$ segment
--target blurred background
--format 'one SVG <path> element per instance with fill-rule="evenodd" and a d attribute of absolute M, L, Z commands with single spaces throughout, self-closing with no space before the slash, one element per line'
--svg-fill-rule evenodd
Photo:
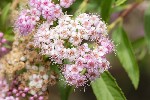
<path fill-rule="evenodd" d="M 137 90 L 136 91 L 131 83 L 131 82 L 123 68 L 120 66 L 122 66 L 116 56 L 113 54 L 107 58 L 111 61 L 110 62 L 112 67 L 109 70 L 114 77 L 115 77 L 118 84 L 120 86 L 128 100 L 149 100 L 150 98 L 150 55 L 148 54 L 146 45 L 144 39 L 140 47 L 134 47 L 134 51 L 137 59 L 138 61 L 140 72 L 140 79 L 139 86 Z M 131 40 L 134 45 L 135 41 L 141 40 L 142 42 L 142 38 L 145 36 L 144 27 L 144 16 L 145 8 L 146 10 L 149 4 L 150 6 L 150 0 L 146 0 L 143 2 L 130 13 L 125 17 L 124 22 L 124 26 L 123 26 L 125 30 L 128 34 L 129 39 Z M 13 25 L 12 20 L 14 20 L 15 19 L 11 19 L 12 10 L 9 10 L 10 7 L 13 0 L 0 0 L 0 31 L 3 32 L 6 39 L 9 40 L 9 44 L 10 46 L 13 41 L 13 35 L 14 37 L 13 29 Z M 86 87 L 84 92 L 84 88 L 76 89 L 74 91 L 71 95 L 69 99 L 70 100 L 96 100 L 96 98 L 93 93 L 92 89 L 90 87 Z M 126 3 L 119 7 L 114 7 L 112 11 L 111 10 L 110 20 L 108 21 L 108 25 L 114 21 L 117 18 L 127 5 L 134 3 L 134 0 L 128 0 Z M 86 12 L 91 13 L 96 13 L 101 15 L 101 11 L 99 3 L 102 1 L 100 0 L 89 0 L 86 8 Z M 53 87 L 50 87 L 50 92 L 51 90 L 50 96 L 51 100 L 60 100 L 59 94 L 57 86 Z M 76 0 L 76 2 L 70 7 L 72 8 L 67 9 L 67 13 L 70 14 L 74 14 L 78 9 L 83 0 Z M 21 0 L 19 1 L 25 2 L 25 0 Z"/>

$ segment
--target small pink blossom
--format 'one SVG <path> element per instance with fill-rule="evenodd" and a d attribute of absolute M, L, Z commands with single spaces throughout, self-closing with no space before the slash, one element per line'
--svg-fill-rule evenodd
<path fill-rule="evenodd" d="M 60 0 L 60 5 L 65 8 L 68 8 L 72 5 L 75 0 Z"/>
<path fill-rule="evenodd" d="M 6 80 L 6 79 L 0 77 L 0 98 L 5 98 L 7 93 L 9 89 L 9 86 Z"/>
<path fill-rule="evenodd" d="M 7 50 L 9 49 L 4 46 L 6 43 L 7 45 L 7 41 L 4 37 L 4 33 L 0 32 L 0 57 L 4 56 L 9 50 Z"/>
<path fill-rule="evenodd" d="M 38 16 L 34 16 L 32 15 L 31 17 L 31 13 L 30 10 L 23 10 L 19 16 L 15 23 L 15 31 L 19 33 L 19 34 L 25 36 L 23 35 L 27 35 L 33 31 L 35 27 L 36 23 L 36 21 L 40 20 L 39 19 Z M 32 14 L 34 14 L 33 12 Z"/>

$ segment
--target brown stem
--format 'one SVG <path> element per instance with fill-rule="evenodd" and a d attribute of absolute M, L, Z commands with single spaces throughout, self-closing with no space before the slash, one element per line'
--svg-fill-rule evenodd
<path fill-rule="evenodd" d="M 120 16 L 112 23 L 108 26 L 108 32 L 110 32 L 118 23 L 122 22 L 125 17 L 130 13 L 142 2 L 143 2 L 143 0 L 139 2 L 137 2 L 131 5 L 124 11 L 122 12 L 124 13 L 120 14 Z"/>
<path fill-rule="evenodd" d="M 11 10 L 14 10 L 17 6 L 19 2 L 19 0 L 13 0 L 11 7 Z"/>
<path fill-rule="evenodd" d="M 124 18 L 125 17 L 135 9 L 135 8 L 141 3 L 137 2 L 133 4 L 120 15 L 120 17 Z"/>

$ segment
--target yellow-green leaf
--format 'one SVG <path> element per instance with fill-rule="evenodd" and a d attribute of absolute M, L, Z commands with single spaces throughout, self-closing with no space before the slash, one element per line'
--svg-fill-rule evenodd
<path fill-rule="evenodd" d="M 101 77 L 97 79 L 93 82 L 91 83 L 93 91 L 97 99 L 98 100 L 126 100 L 126 99 L 123 93 L 117 84 L 115 80 L 111 75 L 109 72 L 104 72 L 101 76 Z"/>
<path fill-rule="evenodd" d="M 128 0 L 118 0 L 115 2 L 115 6 L 119 6 L 126 2 Z"/>

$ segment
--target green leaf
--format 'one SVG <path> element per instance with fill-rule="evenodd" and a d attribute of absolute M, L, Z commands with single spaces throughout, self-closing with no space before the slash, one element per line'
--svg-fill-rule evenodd
<path fill-rule="evenodd" d="M 1 20 L 3 26 L 6 21 L 8 17 L 9 9 L 10 11 L 10 5 L 12 4 L 8 3 L 3 9 L 2 11 Z"/>
<path fill-rule="evenodd" d="M 119 6 L 126 2 L 128 0 L 118 0 L 115 2 L 115 6 Z"/>
<path fill-rule="evenodd" d="M 14 35 L 5 34 L 4 37 L 5 39 L 6 37 L 7 41 L 12 42 L 14 41 Z"/>
<path fill-rule="evenodd" d="M 102 19 L 106 22 L 108 22 L 110 17 L 110 14 L 113 2 L 115 1 L 113 0 L 102 0 L 101 3 L 101 13 Z"/>
<path fill-rule="evenodd" d="M 104 72 L 101 76 L 101 77 L 96 80 L 95 81 L 91 83 L 92 87 L 92 88 L 97 99 L 98 100 L 126 100 L 126 99 L 123 93 L 117 84 L 115 80 L 111 75 L 109 72 Z"/>
<path fill-rule="evenodd" d="M 62 80 L 61 79 L 58 83 L 59 90 L 60 92 L 61 100 L 68 100 L 69 96 L 73 89 L 73 87 L 66 85 L 66 83 Z M 63 76 L 59 76 L 62 78 L 63 78 Z"/>
<path fill-rule="evenodd" d="M 69 96 L 72 91 L 74 87 L 69 86 L 65 83 L 64 79 L 65 80 L 63 76 L 60 72 L 60 69 L 57 67 L 60 65 L 54 64 L 49 65 L 51 66 L 51 70 L 55 71 L 59 76 L 59 80 L 57 84 L 59 91 L 61 99 L 62 100 L 68 100 Z"/>
<path fill-rule="evenodd" d="M 101 5 L 100 7 L 102 0 L 89 0 L 87 6 L 87 10 L 85 11 L 89 12 L 96 13 L 100 12 L 100 9 Z"/>
<path fill-rule="evenodd" d="M 144 25 L 146 36 L 145 36 L 148 46 L 149 52 L 150 54 L 150 5 L 146 11 L 145 10 L 144 21 Z"/>
<path fill-rule="evenodd" d="M 84 0 L 80 5 L 76 12 L 75 11 L 75 16 L 79 14 L 80 13 L 84 13 L 86 11 L 87 7 L 88 0 Z"/>
<path fill-rule="evenodd" d="M 148 46 L 146 45 L 146 41 L 145 37 L 142 37 L 132 42 L 133 47 L 135 55 L 137 60 L 142 60 L 145 56 L 147 52 L 147 49 L 144 47 Z"/>
<path fill-rule="evenodd" d="M 5 35 L 4 36 L 9 42 L 13 42 L 14 40 L 14 35 L 12 31 L 13 30 L 12 27 L 8 27 L 6 31 L 5 30 Z"/>
<path fill-rule="evenodd" d="M 116 48 L 116 52 L 119 59 L 123 67 L 127 73 L 132 82 L 133 86 L 134 84 L 135 89 L 137 89 L 139 82 L 139 70 L 137 62 L 135 58 L 135 56 L 133 52 L 132 46 L 125 32 L 122 27 L 119 26 L 113 33 L 113 40 L 116 45 L 117 45 Z"/>
<path fill-rule="evenodd" d="M 143 37 L 142 37 L 138 39 L 133 42 L 132 43 L 134 50 L 138 49 L 142 49 L 140 48 L 146 45 L 146 39 Z"/>

